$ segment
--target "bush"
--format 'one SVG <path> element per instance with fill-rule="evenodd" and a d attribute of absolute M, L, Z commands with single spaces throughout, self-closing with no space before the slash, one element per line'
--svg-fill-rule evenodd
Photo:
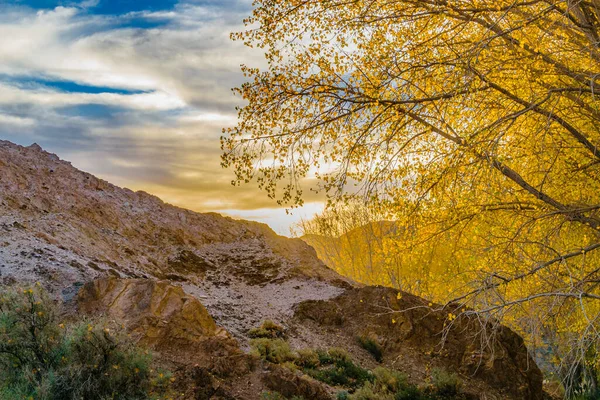
<path fill-rule="evenodd" d="M 19 291 L 5 291 L 0 293 L 0 397 L 4 400 L 31 398 L 42 400 L 99 399 L 149 399 L 167 392 L 170 384 L 170 374 L 152 370 L 151 365 L 151 355 L 133 344 L 114 324 L 86 321 L 71 325 L 60 324 L 57 318 L 57 307 L 40 287 Z"/>
<path fill-rule="evenodd" d="M 251 329 L 248 332 L 248 336 L 251 338 L 268 338 L 272 339 L 279 338 L 284 338 L 285 336 L 284 328 L 269 320 L 265 320 L 260 327 Z"/>
<path fill-rule="evenodd" d="M 346 362 L 350 362 L 352 361 L 350 356 L 348 352 L 344 349 L 340 348 L 332 348 L 328 350 L 328 354 L 333 363 L 335 363 L 339 361 Z"/>
<path fill-rule="evenodd" d="M 341 391 L 337 393 L 336 400 L 349 400 L 349 393 L 346 391 Z"/>
<path fill-rule="evenodd" d="M 266 391 L 268 392 L 263 392 L 261 396 L 261 400 L 285 400 L 287 399 L 283 395 L 278 392 L 270 392 Z M 305 400 L 303 397 L 299 396 L 295 396 L 290 399 L 291 400 Z"/>
<path fill-rule="evenodd" d="M 380 387 L 380 390 L 392 393 L 395 393 L 402 389 L 406 388 L 408 385 L 407 379 L 405 375 L 397 371 L 390 370 L 382 367 L 378 367 L 373 370 L 373 375 L 374 375 L 376 384 Z"/>
<path fill-rule="evenodd" d="M 352 400 L 394 400 L 394 397 L 390 394 L 381 392 L 377 390 L 373 384 L 367 383 L 356 391 L 354 394 L 349 397 Z"/>
<path fill-rule="evenodd" d="M 320 369 L 305 369 L 305 372 L 312 377 L 329 385 L 345 387 L 352 389 L 356 389 L 365 383 L 373 380 L 373 375 L 367 370 L 355 364 L 345 350 L 336 348 L 332 348 L 326 353 L 322 351 L 317 352 L 319 357 L 321 366 L 326 366 L 326 368 Z"/>
<path fill-rule="evenodd" d="M 408 385 L 405 387 L 400 389 L 395 395 L 394 400 L 431 400 L 432 398 L 421 391 L 417 386 L 412 385 Z"/>
<path fill-rule="evenodd" d="M 368 336 L 359 336 L 357 339 L 360 345 L 372 355 L 377 362 L 381 362 L 383 359 L 383 351 L 381 345 L 374 339 Z"/>
<path fill-rule="evenodd" d="M 311 349 L 302 349 L 297 352 L 298 356 L 295 363 L 301 368 L 314 369 L 318 368 L 321 364 L 319 354 L 315 351 Z"/>
<path fill-rule="evenodd" d="M 260 338 L 258 339 L 253 339 L 250 343 L 255 353 L 261 358 L 271 363 L 280 364 L 290 361 L 295 361 L 296 358 L 288 343 L 281 339 L 276 339 Z"/>
<path fill-rule="evenodd" d="M 432 370 L 432 383 L 438 396 L 447 397 L 455 396 L 459 394 L 461 389 L 462 383 L 460 379 L 456 374 L 448 372 L 442 369 L 436 368 Z"/>
<path fill-rule="evenodd" d="M 321 349 L 317 349 L 316 352 L 317 355 L 319 360 L 319 364 L 322 365 L 327 365 L 332 364 L 334 360 L 333 359 L 329 354 L 327 351 Z"/>

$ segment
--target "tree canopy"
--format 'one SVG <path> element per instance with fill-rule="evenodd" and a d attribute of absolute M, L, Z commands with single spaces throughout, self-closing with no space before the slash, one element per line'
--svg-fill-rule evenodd
<path fill-rule="evenodd" d="M 226 130 L 223 140 L 223 165 L 236 171 L 236 184 L 254 180 L 280 203 L 292 206 L 302 204 L 302 191 L 307 179 L 315 177 L 332 202 L 358 196 L 385 218 L 401 221 L 403 228 L 402 244 L 407 250 L 444 236 L 452 238 L 454 257 L 463 263 L 445 300 L 461 301 L 501 318 L 508 310 L 521 316 L 536 314 L 542 324 L 558 319 L 554 329 L 571 333 L 569 346 L 581 352 L 571 356 L 584 361 L 590 347 L 597 342 L 600 313 L 600 266 L 595 252 L 600 246 L 600 101 L 600 1 L 505 0 L 257 0 L 244 30 L 233 37 L 266 52 L 267 68 L 242 67 L 249 81 L 236 90 L 248 103 L 239 110 L 239 125 Z"/>

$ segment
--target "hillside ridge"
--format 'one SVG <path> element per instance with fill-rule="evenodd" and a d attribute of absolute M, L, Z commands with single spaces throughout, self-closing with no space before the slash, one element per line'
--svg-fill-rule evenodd
<path fill-rule="evenodd" d="M 36 144 L 26 147 L 0 140 L 0 281 L 4 283 L 41 281 L 53 291 L 61 292 L 67 300 L 84 282 L 103 277 L 168 279 L 183 287 L 187 292 L 202 299 L 217 321 L 223 318 L 224 324 L 235 336 L 258 323 L 266 316 L 256 314 L 257 309 L 265 310 L 269 318 L 278 319 L 290 315 L 292 307 L 303 300 L 332 298 L 353 284 L 329 269 L 318 259 L 314 250 L 299 239 L 290 239 L 276 235 L 267 225 L 251 221 L 237 220 L 214 213 L 199 213 L 167 204 L 157 197 L 144 192 L 120 188 L 90 174 L 78 170 L 55 155 L 44 151 Z M 247 311 L 242 319 L 228 318 L 237 307 Z"/>

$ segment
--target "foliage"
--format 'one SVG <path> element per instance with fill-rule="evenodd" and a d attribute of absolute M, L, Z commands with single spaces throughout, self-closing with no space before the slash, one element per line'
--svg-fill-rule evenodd
<path fill-rule="evenodd" d="M 305 368 L 305 373 L 318 380 L 333 386 L 338 386 L 353 389 L 360 387 L 366 382 L 370 381 L 374 378 L 371 372 L 354 363 L 346 351 L 342 349 L 333 348 L 326 352 L 320 352 L 320 368 L 317 369 Z"/>
<path fill-rule="evenodd" d="M 380 344 L 373 338 L 367 335 L 363 335 L 358 337 L 357 339 L 360 345 L 366 350 L 374 357 L 377 362 L 381 362 L 383 359 L 383 350 Z"/>
<path fill-rule="evenodd" d="M 405 375 L 397 371 L 390 370 L 386 368 L 380 367 L 376 367 L 373 371 L 377 385 L 385 391 L 396 393 L 402 388 L 408 386 L 407 379 Z"/>
<path fill-rule="evenodd" d="M 319 353 L 312 349 L 302 349 L 297 351 L 298 356 L 295 362 L 300 368 L 315 369 L 321 365 L 321 358 L 319 357 Z"/>
<path fill-rule="evenodd" d="M 263 400 L 284 400 L 287 398 L 278 392 L 272 392 L 266 391 L 262 393 L 261 398 Z M 304 398 L 299 396 L 295 396 L 291 398 L 289 399 L 291 400 L 304 400 Z"/>
<path fill-rule="evenodd" d="M 433 386 L 421 388 L 408 383 L 406 376 L 401 373 L 381 367 L 378 367 L 373 371 L 374 379 L 366 383 L 349 396 L 349 400 L 459 400 L 464 399 L 464 395 L 460 391 L 460 382 L 455 375 L 446 373 L 441 371 L 434 373 L 434 382 Z"/>
<path fill-rule="evenodd" d="M 575 394 L 572 398 L 574 400 L 595 400 L 600 399 L 600 392 L 597 388 L 596 390 L 591 390 L 587 392 L 579 394 Z"/>
<path fill-rule="evenodd" d="M 57 307 L 42 289 L 36 287 L 20 291 L 4 291 L 0 293 L 0 397 L 7 400 L 29 398 L 44 400 L 92 399 L 149 399 L 168 394 L 171 377 L 169 372 L 153 371 L 150 353 L 135 346 L 116 324 L 92 320 L 69 324 L 59 323 Z"/>
<path fill-rule="evenodd" d="M 349 394 L 348 392 L 344 390 L 337 393 L 336 398 L 338 400 L 348 400 L 349 398 Z"/>
<path fill-rule="evenodd" d="M 253 349 L 260 358 L 272 363 L 279 364 L 295 360 L 295 355 L 292 351 L 288 343 L 282 339 L 257 338 L 259 339 L 252 339 L 250 343 Z"/>
<path fill-rule="evenodd" d="M 462 382 L 456 374 L 450 373 L 442 369 L 436 368 L 432 370 L 432 383 L 437 393 L 441 396 L 445 396 L 447 397 L 454 396 L 460 393 Z"/>
<path fill-rule="evenodd" d="M 248 332 L 248 336 L 251 338 L 284 338 L 285 336 L 284 332 L 284 328 L 269 320 L 267 320 L 262 323 L 260 327 L 251 329 Z"/>
<path fill-rule="evenodd" d="M 399 372 L 382 367 L 378 367 L 371 371 L 363 368 L 354 362 L 348 352 L 341 348 L 331 348 L 327 350 L 302 349 L 296 353 L 292 352 L 288 343 L 281 339 L 258 338 L 251 341 L 252 349 L 265 361 L 278 364 L 293 370 L 300 370 L 311 377 L 328 385 L 345 389 L 337 393 L 336 398 L 341 400 L 459 400 L 463 398 L 460 391 L 461 385 L 460 379 L 455 375 L 439 369 L 434 369 L 432 373 L 432 386 L 421 389 L 416 386 L 409 384 L 405 375 Z M 262 399 L 284 399 L 278 392 L 263 392 Z"/>
<path fill-rule="evenodd" d="M 232 37 L 266 52 L 267 64 L 264 68 L 242 67 L 249 81 L 236 90 L 247 103 L 239 111 L 239 124 L 225 131 L 223 165 L 235 169 L 235 185 L 254 181 L 281 204 L 302 205 L 306 185 L 327 191 L 332 204 L 353 197 L 362 198 L 380 219 L 398 221 L 396 240 L 382 240 L 380 257 L 371 259 L 365 254 L 366 273 L 351 265 L 364 279 L 393 280 L 415 287 L 431 284 L 439 301 L 459 300 L 484 314 L 512 324 L 535 346 L 551 331 L 561 373 L 571 373 L 600 335 L 593 325 L 600 315 L 599 263 L 600 235 L 600 139 L 598 106 L 600 12 L 590 2 L 486 0 L 385 1 L 351 2 L 336 0 L 258 0 L 247 22 L 248 29 Z M 421 262 L 422 274 L 403 279 L 402 273 Z M 384 265 L 380 275 L 369 269 Z M 571 386 L 582 383 L 564 378 Z"/>

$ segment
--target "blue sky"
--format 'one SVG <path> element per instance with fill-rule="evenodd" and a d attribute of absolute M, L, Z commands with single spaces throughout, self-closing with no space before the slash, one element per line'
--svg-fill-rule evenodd
<path fill-rule="evenodd" d="M 254 187 L 231 188 L 232 173 L 219 167 L 219 138 L 222 128 L 235 123 L 235 106 L 240 104 L 229 89 L 244 82 L 238 66 L 243 63 L 259 67 L 263 62 L 263 55 L 229 40 L 229 33 L 243 28 L 240 21 L 251 13 L 251 0 L 145 0 L 87 0 L 83 1 L 53 0 L 0 0 L 0 138 L 25 145 L 35 142 L 78 167 L 119 185 L 156 194 L 166 201 L 200 211 L 219 211 L 230 215 L 267 222 L 280 233 L 288 233 L 288 225 L 300 217 L 306 217 L 323 206 L 315 199 L 291 217 Z"/>

